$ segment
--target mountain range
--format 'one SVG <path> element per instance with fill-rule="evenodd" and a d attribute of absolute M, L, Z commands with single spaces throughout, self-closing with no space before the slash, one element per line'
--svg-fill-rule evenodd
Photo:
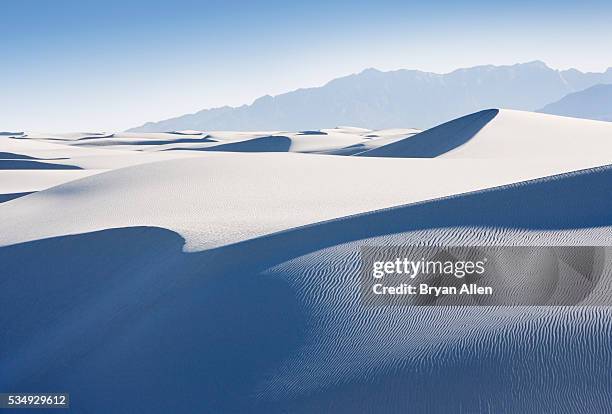
<path fill-rule="evenodd" d="M 545 106 L 539 112 L 557 115 L 605 121 L 612 121 L 612 85 L 608 84 L 599 84 L 581 91 L 569 94 L 560 100 Z"/>
<path fill-rule="evenodd" d="M 540 109 L 544 112 L 552 111 L 578 101 L 570 95 L 599 84 L 612 83 L 612 67 L 602 73 L 584 72 L 575 69 L 555 70 L 539 60 L 515 65 L 499 66 L 489 65 L 460 69 L 444 74 L 403 69 L 385 72 L 374 69 L 367 69 L 359 73 L 335 79 L 320 87 L 301 89 L 275 96 L 266 95 L 257 99 L 250 105 L 205 109 L 198 112 L 156 122 L 150 122 L 127 131 L 132 132 L 157 132 L 189 129 L 203 130 L 295 130 L 334 127 L 340 125 L 349 125 L 375 129 L 401 127 L 428 128 L 450 119 L 486 108 L 498 107 L 532 111 Z M 568 95 L 568 101 L 561 100 Z"/>

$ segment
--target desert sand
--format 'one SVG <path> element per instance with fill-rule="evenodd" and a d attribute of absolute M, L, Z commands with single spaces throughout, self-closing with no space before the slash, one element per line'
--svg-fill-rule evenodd
<path fill-rule="evenodd" d="M 359 249 L 365 245 L 493 245 L 611 246 L 612 238 L 612 123 L 492 108 L 423 131 L 400 129 L 374 131 L 347 127 L 314 131 L 286 131 L 44 134 L 26 131 L 22 135 L 0 137 L 0 239 L 1 287 L 0 302 L 7 303 L 0 315 L 5 334 L 0 339 L 0 390 L 69 389 L 75 404 L 96 401 L 92 412 L 163 412 L 199 409 L 203 412 L 344 412 L 385 411 L 446 412 L 460 405 L 466 412 L 547 411 L 603 411 L 612 397 L 609 376 L 612 322 L 610 308 L 598 306 L 366 308 L 359 300 Z M 612 295 L 612 267 L 605 265 L 595 296 Z M 547 372 L 551 380 L 537 381 L 536 372 Z M 571 290 L 573 285 L 560 281 L 559 292 Z M 164 393 L 173 399 L 149 400 Z M 526 276 L 518 284 L 532 283 Z"/>

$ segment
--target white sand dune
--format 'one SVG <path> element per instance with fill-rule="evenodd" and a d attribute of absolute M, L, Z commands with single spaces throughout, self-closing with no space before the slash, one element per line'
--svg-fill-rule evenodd
<path fill-rule="evenodd" d="M 87 169 L 89 170 L 50 170 L 46 171 L 34 170 L 12 170 L 0 171 L 0 194 L 9 193 L 30 192 L 34 192 L 46 189 L 67 182 L 103 172 L 108 170 Z"/>
<path fill-rule="evenodd" d="M 495 158 L 536 159 L 561 158 L 609 161 L 612 153 L 612 123 L 511 110 L 490 109 L 450 121 L 409 138 L 358 155 L 363 156 L 412 157 L 477 158 Z"/>
<path fill-rule="evenodd" d="M 612 134 L 604 123 L 504 110 L 488 110 L 463 117 L 422 133 L 410 129 L 375 131 L 344 127 L 319 131 L 284 131 L 129 134 L 78 139 L 29 134 L 28 138 L 0 138 L 0 158 L 8 167 L 61 162 L 81 169 L 69 170 L 25 169 L 0 171 L 0 194 L 34 192 L 0 204 L 0 303 L 7 304 L 0 314 L 4 335 L 0 335 L 0 389 L 9 391 L 70 390 L 72 405 L 94 412 L 188 412 L 323 412 L 454 412 L 459 405 L 464 412 L 606 412 L 612 397 L 610 378 L 612 314 L 607 306 L 486 307 L 367 307 L 360 301 L 360 249 L 364 246 L 425 245 L 612 246 Z M 612 265 L 605 261 L 592 292 L 575 291 L 575 280 L 558 279 L 555 295 L 572 298 L 575 304 L 595 305 L 612 296 Z M 542 287 L 526 273 L 518 271 L 499 283 L 510 282 L 532 295 Z M 559 266 L 572 277 L 581 277 L 580 265 L 573 256 Z"/>
<path fill-rule="evenodd" d="M 92 139 L 112 138 L 114 135 L 114 133 L 99 132 L 75 132 L 55 133 L 33 132 L 31 131 L 26 134 L 24 133 L 20 135 L 14 136 L 14 138 L 21 138 L 38 139 L 52 141 L 74 141 Z"/>
<path fill-rule="evenodd" d="M 443 155 L 443 157 L 456 158 L 579 158 L 598 159 L 612 155 L 612 124 L 607 122 L 571 118 L 527 112 L 506 110 L 501 110 L 497 116 L 480 130 L 468 143 Z"/>
<path fill-rule="evenodd" d="M 417 129 L 407 128 L 397 128 L 393 129 L 377 130 L 365 132 L 361 132 L 360 135 L 369 140 L 361 142 L 341 148 L 332 149 L 319 152 L 332 155 L 352 155 L 361 153 L 390 144 L 394 142 L 402 140 L 417 134 L 422 131 Z"/>
<path fill-rule="evenodd" d="M 80 178 L 103 172 L 128 166 L 153 162 L 162 160 L 191 157 L 194 155 L 179 153 L 145 153 L 141 151 L 115 150 L 108 150 L 104 148 L 84 148 L 72 145 L 58 139 L 51 142 L 46 140 L 47 134 L 39 136 L 33 136 L 26 139 L 16 139 L 4 138 L 0 139 L 0 202 L 4 201 L 1 195 L 38 191 Z M 73 141 L 70 137 L 66 141 Z"/>
<path fill-rule="evenodd" d="M 0 206 L 0 214 L 8 220 L 0 228 L 0 246 L 44 238 L 120 227 L 139 226 L 154 226 L 176 231 L 187 240 L 187 249 L 194 251 L 231 243 L 316 222 L 389 207 L 498 186 L 573 170 L 581 167 L 583 162 L 524 162 L 518 170 L 515 161 L 384 159 L 282 153 L 278 154 L 206 153 L 201 157 L 144 164 L 101 174 L 61 185 Z M 47 212 L 60 210 L 64 213 L 49 220 Z"/>
<path fill-rule="evenodd" d="M 206 142 L 184 142 L 178 141 L 166 143 L 154 148 L 148 149 L 153 151 L 166 150 L 175 150 L 179 149 L 186 150 L 221 151 L 240 152 L 314 152 L 330 150 L 345 147 L 366 141 L 366 139 L 358 135 L 332 132 L 320 134 L 310 134 L 286 132 L 281 131 L 270 133 L 255 133 L 250 135 L 242 134 L 212 132 L 208 134 Z"/>
<path fill-rule="evenodd" d="M 603 412 L 610 397 L 608 365 L 600 365 L 610 357 L 610 311 L 602 307 L 468 308 L 445 307 L 403 308 L 365 308 L 358 299 L 358 251 L 363 244 L 521 244 L 610 245 L 611 200 L 598 194 L 611 191 L 611 168 L 602 168 L 426 203 L 416 204 L 321 223 L 198 253 L 181 253 L 182 239 L 174 233 L 153 227 L 116 229 L 14 245 L 0 249 L 0 258 L 14 277 L 4 282 L 3 300 L 21 291 L 19 303 L 0 315 L 6 333 L 2 344 L 12 357 L 1 362 L 12 379 L 0 379 L 0 386 L 10 389 L 16 383 L 31 386 L 61 386 L 78 395 L 76 401 L 97 401 L 97 407 L 123 412 L 136 411 L 146 403 L 142 388 L 152 393 L 163 390 L 180 396 L 180 402 L 159 402 L 149 410 L 157 412 L 193 407 L 194 396 L 200 396 L 198 408 L 206 412 L 321 412 L 333 402 L 341 405 L 340 412 L 375 411 L 394 412 L 408 406 L 420 411 L 448 412 L 458 403 L 475 412 L 483 403 L 493 411 L 562 411 L 580 396 L 580 412 Z M 55 289 L 45 289 L 45 301 L 25 287 L 37 282 L 42 270 Z M 556 379 L 533 386 L 533 373 L 544 370 Z M 612 268 L 605 267 L 601 289 L 611 294 Z M 465 372 L 471 373 L 470 387 L 478 387 L 478 393 L 465 393 Z M 592 386 L 575 391 L 576 381 L 594 380 Z M 141 372 L 147 372 L 154 379 L 143 386 Z M 447 399 L 435 394 L 443 387 Z M 99 389 L 107 390 L 109 397 L 100 396 Z"/>
<path fill-rule="evenodd" d="M 464 117 L 416 135 L 414 130 L 391 130 L 377 131 L 349 128 L 270 135 L 263 133 L 210 133 L 194 141 L 211 140 L 208 147 L 194 143 L 170 144 L 165 141 L 179 140 L 187 135 L 157 133 L 147 138 L 126 134 L 110 137 L 111 146 L 99 143 L 86 147 L 74 146 L 71 138 L 64 144 L 41 142 L 36 139 L 5 141 L 0 148 L 22 154 L 62 158 L 61 162 L 91 171 L 117 170 L 56 187 L 61 177 L 67 181 L 91 174 L 57 175 L 39 179 L 36 190 L 29 184 L 15 185 L 14 174 L 0 181 L 0 193 L 23 193 L 40 190 L 45 182 L 52 188 L 20 200 L 15 199 L 0 208 L 11 224 L 0 231 L 0 244 L 5 245 L 43 238 L 128 226 L 153 226 L 173 230 L 187 239 L 187 250 L 202 250 L 317 222 L 394 206 L 428 200 L 612 163 L 612 125 L 603 122 L 579 120 L 517 111 L 489 110 Z M 378 147 L 354 157 L 332 157 L 310 154 L 291 154 L 286 151 L 350 154 L 369 145 Z M 442 144 L 449 148 L 435 159 L 405 158 L 405 150 L 438 153 Z M 113 144 L 122 138 L 139 148 L 157 147 L 155 151 L 132 151 Z M 589 142 L 590 153 L 573 156 L 575 142 Z M 66 211 L 62 217 L 46 222 L 46 211 Z M 462 143 L 452 148 L 454 138 Z M 562 126 L 555 135 L 555 124 Z M 541 156 L 526 157 L 532 152 Z M 142 141 L 155 141 L 152 146 Z M 167 151 L 180 148 L 186 151 Z"/>
<path fill-rule="evenodd" d="M 287 131 L 254 131 L 250 132 L 212 131 L 206 133 L 199 131 L 183 131 L 164 133 L 119 133 L 103 135 L 63 134 L 65 135 L 30 134 L 28 139 L 42 142 L 61 143 L 78 147 L 113 149 L 150 152 L 176 150 L 218 151 L 237 152 L 308 152 L 335 153 L 349 155 L 357 151 L 375 148 L 414 134 L 419 131 L 412 129 L 396 129 L 373 131 L 361 128 L 343 127 L 323 130 L 291 132 Z M 343 154 L 344 147 L 348 150 Z"/>

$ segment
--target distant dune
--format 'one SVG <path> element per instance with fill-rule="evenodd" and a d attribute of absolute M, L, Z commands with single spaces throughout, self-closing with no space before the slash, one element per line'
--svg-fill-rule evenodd
<path fill-rule="evenodd" d="M 154 133 L 50 134 L 28 132 L 27 137 L 0 139 L 0 161 L 12 169 L 0 169 L 0 322 L 4 334 L 0 336 L 0 388 L 7 392 L 70 391 L 72 406 L 86 413 L 185 412 L 221 413 L 406 412 L 606 412 L 612 399 L 612 311 L 600 301 L 612 297 L 612 264 L 570 251 L 558 262 L 566 276 L 555 281 L 553 298 L 570 298 L 572 306 L 458 306 L 365 306 L 360 296 L 360 253 L 363 246 L 612 246 L 612 123 L 496 108 L 465 115 L 424 131 L 409 128 L 369 129 L 350 127 L 288 130 L 218 131 L 206 129 Z M 495 283 L 545 298 L 538 274 L 518 271 L 504 275 Z M 602 266 L 590 292 L 579 290 L 585 267 Z M 39 168 L 40 164 L 70 166 L 75 169 Z"/>

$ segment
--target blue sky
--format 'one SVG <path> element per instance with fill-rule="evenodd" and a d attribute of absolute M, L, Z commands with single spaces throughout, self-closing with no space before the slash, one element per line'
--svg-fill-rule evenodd
<path fill-rule="evenodd" d="M 539 59 L 558 69 L 574 67 L 584 71 L 602 71 L 612 65 L 612 2 L 524 1 L 363 2 L 357 1 L 336 2 L 320 1 L 301 2 L 175 1 L 23 1 L 0 1 L 3 31 L 0 37 L 0 130 L 81 131 L 122 130 L 150 120 L 157 120 L 216 106 L 248 104 L 263 94 L 277 94 L 302 87 L 319 86 L 334 78 L 374 67 L 383 70 L 409 68 L 440 72 L 481 64 L 511 64 Z"/>

